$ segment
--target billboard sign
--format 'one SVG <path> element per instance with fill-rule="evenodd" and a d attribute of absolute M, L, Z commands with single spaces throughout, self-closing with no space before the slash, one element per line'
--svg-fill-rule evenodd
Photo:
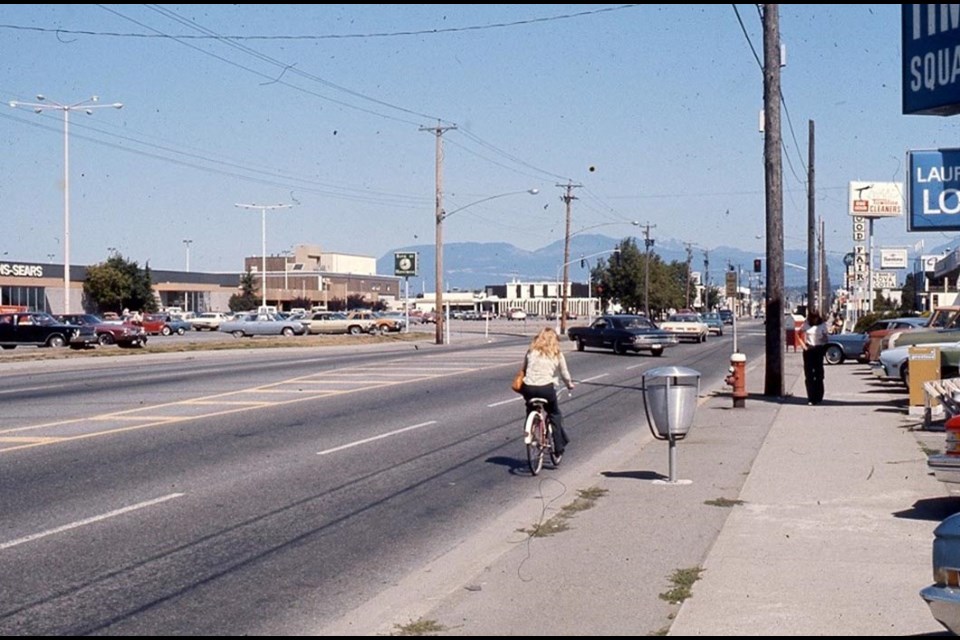
<path fill-rule="evenodd" d="M 960 149 L 936 149 L 938 150 L 914 151 L 908 152 L 909 181 L 908 186 L 908 231 L 960 231 L 960 159 Z"/>
<path fill-rule="evenodd" d="M 924 273 L 933 273 L 935 270 L 937 262 L 943 257 L 939 255 L 922 255 L 920 258 L 921 268 Z"/>
<path fill-rule="evenodd" d="M 886 217 L 897 217 L 903 215 L 903 184 L 896 182 L 871 182 L 851 181 L 849 185 L 849 215 L 857 217 L 875 218 Z"/>
<path fill-rule="evenodd" d="M 955 60 L 960 56 L 960 4 L 903 4 L 901 9 L 902 39 L 902 114 L 935 115 L 943 116 L 960 113 L 960 75 L 957 71 Z"/>
<path fill-rule="evenodd" d="M 880 269 L 903 269 L 907 268 L 908 257 L 908 253 L 906 249 L 886 249 L 880 248 Z"/>

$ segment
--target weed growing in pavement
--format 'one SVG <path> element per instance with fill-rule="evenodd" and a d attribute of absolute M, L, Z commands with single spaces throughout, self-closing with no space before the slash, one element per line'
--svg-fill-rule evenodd
<path fill-rule="evenodd" d="M 741 500 L 736 500 L 725 498 L 716 498 L 718 499 L 707 500 L 703 503 L 709 506 L 727 507 L 731 507 L 741 505 L 745 502 Z"/>
<path fill-rule="evenodd" d="M 692 585 L 698 580 L 703 569 L 699 567 L 693 567 L 695 568 L 681 569 L 676 570 L 671 578 L 674 587 L 667 592 L 659 594 L 660 598 L 672 604 L 679 604 L 692 595 Z"/>
<path fill-rule="evenodd" d="M 434 620 L 425 620 L 421 618 L 404 625 L 394 624 L 395 632 L 390 635 L 397 636 L 419 636 L 445 632 L 448 629 Z"/>
<path fill-rule="evenodd" d="M 919 445 L 923 453 L 928 456 L 937 455 L 942 452 L 938 449 L 930 448 L 924 443 L 920 442 Z"/>
<path fill-rule="evenodd" d="M 534 524 L 532 528 L 523 531 L 532 537 L 545 537 L 570 529 L 567 521 L 577 513 L 593 507 L 599 498 L 605 495 L 609 491 L 596 487 L 583 490 L 578 490 L 578 497 L 571 503 L 562 507 L 558 514 L 543 522 Z"/>

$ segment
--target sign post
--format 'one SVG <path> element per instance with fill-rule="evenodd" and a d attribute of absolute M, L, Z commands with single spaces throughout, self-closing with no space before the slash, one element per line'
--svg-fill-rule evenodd
<path fill-rule="evenodd" d="M 409 332 L 409 276 L 417 277 L 419 269 L 419 254 L 416 252 L 395 252 L 394 257 L 394 276 L 403 276 L 405 281 L 404 307 L 405 317 L 405 332 Z"/>

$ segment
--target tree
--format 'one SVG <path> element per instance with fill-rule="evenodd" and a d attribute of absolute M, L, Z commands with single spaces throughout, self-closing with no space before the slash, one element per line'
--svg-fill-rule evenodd
<path fill-rule="evenodd" d="M 230 310 L 235 312 L 242 311 L 250 311 L 256 309 L 259 304 L 259 300 L 256 296 L 256 280 L 253 271 L 246 271 L 240 278 L 240 285 L 241 293 L 232 295 L 228 303 Z"/>
<path fill-rule="evenodd" d="M 644 309 L 646 297 L 647 259 L 648 254 L 639 250 L 634 238 L 625 238 L 618 246 L 619 259 L 615 260 L 600 259 L 591 271 L 592 280 L 601 300 L 601 307 L 614 301 L 629 312 L 636 312 Z M 685 303 L 687 275 L 687 264 L 683 262 L 664 263 L 658 254 L 650 252 L 649 257 L 649 302 L 652 316 L 656 317 L 663 311 L 670 308 L 681 308 Z"/>
<path fill-rule="evenodd" d="M 99 312 L 111 311 L 119 313 L 126 309 L 139 310 L 145 312 L 154 312 L 158 310 L 157 299 L 152 288 L 152 278 L 149 266 L 141 269 L 137 262 L 127 260 L 117 252 L 103 263 L 88 267 L 84 286 L 84 292 L 87 304 Z"/>
<path fill-rule="evenodd" d="M 907 273 L 904 284 L 901 290 L 901 295 L 900 312 L 905 315 L 909 315 L 915 312 L 916 286 L 916 282 L 913 273 Z"/>

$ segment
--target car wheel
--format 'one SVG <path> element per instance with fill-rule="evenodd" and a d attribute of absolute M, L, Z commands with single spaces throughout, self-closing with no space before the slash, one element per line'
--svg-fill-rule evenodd
<path fill-rule="evenodd" d="M 162 335 L 167 336 L 171 335 L 172 331 L 170 327 L 166 325 L 162 327 L 161 332 Z"/>
<path fill-rule="evenodd" d="M 186 333 L 185 329 L 181 327 L 177 329 L 177 334 L 182 336 L 183 335 Z"/>
<path fill-rule="evenodd" d="M 576 342 L 576 346 L 578 351 L 584 351 L 585 347 L 585 343 L 583 339 L 582 338 L 578 338 Z"/>
<path fill-rule="evenodd" d="M 664 349 L 662 348 L 653 348 L 655 349 L 651 349 L 651 355 L 655 357 L 659 357 L 663 355 Z"/>
<path fill-rule="evenodd" d="M 616 340 L 613 345 L 613 349 L 614 353 L 618 355 L 622 355 L 626 354 L 626 349 L 624 345 L 621 340 Z"/>
<path fill-rule="evenodd" d="M 360 326 L 355 325 L 349 327 L 348 332 L 351 335 L 359 335 L 363 332 Z"/>
<path fill-rule="evenodd" d="M 843 349 L 837 345 L 828 345 L 824 355 L 824 360 L 827 364 L 834 365 L 841 364 L 844 359 Z"/>
<path fill-rule="evenodd" d="M 11 350 L 16 348 L 16 345 L 2 345 L 2 349 L 7 350 Z"/>
<path fill-rule="evenodd" d="M 66 346 L 66 342 L 63 336 L 59 335 L 54 335 L 49 338 L 47 342 L 47 346 L 56 348 L 60 348 Z"/>
<path fill-rule="evenodd" d="M 102 346 L 106 346 L 114 344 L 115 341 L 112 335 L 108 333 L 101 333 L 98 337 L 98 343 Z"/>
<path fill-rule="evenodd" d="M 244 337 L 244 332 L 241 330 L 235 330 L 230 333 L 232 334 L 234 338 L 240 338 Z"/>
<path fill-rule="evenodd" d="M 905 386 L 909 388 L 909 361 L 905 361 L 901 366 L 900 371 L 900 377 L 902 382 Z"/>
<path fill-rule="evenodd" d="M 283 336 L 288 337 L 294 335 L 294 330 L 290 327 L 284 327 L 281 332 Z"/>

